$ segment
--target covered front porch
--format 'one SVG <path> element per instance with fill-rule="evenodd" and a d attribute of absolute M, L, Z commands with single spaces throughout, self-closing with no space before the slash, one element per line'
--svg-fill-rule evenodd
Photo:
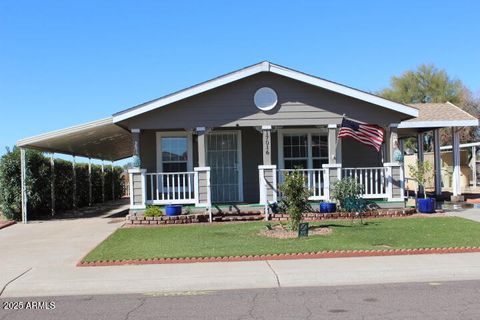
<path fill-rule="evenodd" d="M 368 199 L 376 199 L 394 202 L 403 202 L 403 169 L 400 163 L 393 163 L 388 157 L 387 147 L 378 152 L 372 148 L 350 139 L 346 140 L 337 139 L 339 123 L 326 125 L 314 126 L 275 126 L 267 125 L 255 127 L 211 128 L 198 127 L 191 131 L 174 129 L 165 131 L 145 130 L 132 130 L 132 135 L 135 154 L 134 162 L 138 167 L 130 170 L 131 192 L 131 209 L 142 210 L 149 205 L 190 204 L 210 211 L 213 205 L 232 205 L 247 204 L 264 206 L 267 214 L 269 205 L 278 202 L 282 196 L 277 189 L 286 175 L 295 170 L 303 172 L 307 181 L 306 186 L 311 193 L 310 201 L 330 200 L 330 189 L 335 181 L 348 177 L 356 178 L 364 187 L 364 197 Z"/>

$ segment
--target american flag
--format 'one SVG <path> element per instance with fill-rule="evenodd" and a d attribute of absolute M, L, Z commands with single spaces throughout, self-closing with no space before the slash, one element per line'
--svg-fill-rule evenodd
<path fill-rule="evenodd" d="M 384 134 L 384 130 L 380 127 L 376 125 L 368 124 L 362 124 L 354 121 L 348 120 L 344 118 L 342 121 L 341 127 L 338 134 L 338 138 L 350 137 L 362 143 L 374 147 L 379 153 L 383 140 Z"/>

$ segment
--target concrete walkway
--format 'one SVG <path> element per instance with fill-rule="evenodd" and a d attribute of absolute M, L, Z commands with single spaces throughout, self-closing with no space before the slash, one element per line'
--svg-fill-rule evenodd
<path fill-rule="evenodd" d="M 453 211 L 447 212 L 447 215 L 452 216 L 460 217 L 463 218 L 478 222 L 480 222 L 480 209 L 476 208 L 472 208 L 468 209 L 461 209 Z"/>
<path fill-rule="evenodd" d="M 19 224 L 0 231 L 0 292 L 4 286 L 2 297 L 136 293 L 175 291 L 212 290 L 314 286 L 326 286 L 410 282 L 427 282 L 480 279 L 480 253 L 375 257 L 271 261 L 233 262 L 102 267 L 76 267 L 75 265 L 85 254 L 122 224 L 119 220 L 98 217 L 96 218 L 44 222 L 25 225 Z"/>

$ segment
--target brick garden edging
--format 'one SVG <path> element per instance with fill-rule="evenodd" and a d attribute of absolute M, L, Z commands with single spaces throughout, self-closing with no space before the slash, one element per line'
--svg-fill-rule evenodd
<path fill-rule="evenodd" d="M 129 213 L 126 217 L 126 225 L 154 225 L 175 224 L 179 224 L 200 223 L 209 221 L 209 214 L 192 214 L 188 215 L 168 216 L 150 217 L 146 217 L 142 214 Z"/>
<path fill-rule="evenodd" d="M 206 213 L 201 213 L 185 215 L 171 216 L 146 217 L 141 213 L 131 213 L 126 216 L 126 226 L 133 226 L 155 225 L 176 224 L 204 223 L 209 221 L 209 215 Z M 405 208 L 403 209 L 380 209 L 363 213 L 363 218 L 407 217 L 417 212 L 415 208 Z M 342 212 L 330 213 L 325 213 L 313 212 L 304 214 L 304 221 L 315 221 L 337 219 L 347 219 L 356 217 L 354 213 L 346 213 Z M 263 219 L 263 214 L 258 212 L 248 211 L 235 215 L 229 215 L 214 217 L 213 221 L 258 221 L 259 219 Z M 275 214 L 272 214 L 269 221 L 288 221 L 290 215 L 286 214 L 279 213 Z"/>
<path fill-rule="evenodd" d="M 416 208 L 404 208 L 402 209 L 379 209 L 363 213 L 363 218 L 375 218 L 394 217 L 398 217 L 409 216 L 416 213 Z M 315 212 L 304 214 L 303 221 L 331 220 L 329 219 L 350 219 L 356 217 L 355 213 L 344 212 L 326 213 L 322 213 Z M 288 221 L 290 215 L 286 214 L 273 214 L 271 217 L 271 221 Z"/>
<path fill-rule="evenodd" d="M 109 266 L 134 265 L 159 264 L 201 263 L 204 262 L 228 262 L 251 261 L 276 260 L 311 259 L 328 258 L 357 257 L 386 256 L 410 255 L 429 254 L 440 254 L 457 253 L 480 252 L 480 247 L 450 247 L 448 248 L 430 248 L 408 249 L 374 250 L 344 250 L 326 251 L 306 253 L 298 253 L 276 254 L 260 255 L 217 257 L 193 258 L 168 258 L 146 259 L 116 260 L 88 262 L 81 261 L 76 265 L 79 267 Z"/>

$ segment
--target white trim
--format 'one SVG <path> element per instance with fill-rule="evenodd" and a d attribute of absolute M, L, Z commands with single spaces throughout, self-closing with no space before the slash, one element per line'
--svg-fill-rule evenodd
<path fill-rule="evenodd" d="M 327 128 L 330 129 L 335 129 L 339 126 L 336 124 L 328 124 Z"/>
<path fill-rule="evenodd" d="M 146 169 L 136 168 L 132 168 L 128 170 L 128 173 L 146 173 L 147 170 Z"/>
<path fill-rule="evenodd" d="M 398 126 L 399 129 L 406 128 L 423 128 L 446 127 L 452 127 L 475 126 L 479 125 L 479 119 L 472 119 L 470 120 L 453 120 L 431 121 L 409 121 L 401 122 Z"/>
<path fill-rule="evenodd" d="M 342 166 L 342 164 L 341 163 L 338 163 L 334 164 L 324 164 L 323 163 L 322 168 L 341 168 Z"/>
<path fill-rule="evenodd" d="M 238 197 L 239 198 L 238 202 L 244 202 L 243 185 L 243 167 L 242 154 L 243 156 L 242 149 L 242 139 L 241 130 L 220 130 L 218 131 L 213 131 L 206 134 L 208 135 L 216 135 L 232 133 L 237 136 L 237 152 L 238 174 L 238 188 L 239 192 Z M 205 149 L 206 161 L 208 161 L 208 137 L 205 141 Z M 211 198 L 210 201 L 211 204 Z"/>
<path fill-rule="evenodd" d="M 196 132 L 205 132 L 206 130 L 206 128 L 204 127 L 196 127 Z"/>
<path fill-rule="evenodd" d="M 398 162 L 386 162 L 382 165 L 385 167 L 398 167 L 402 165 Z"/>
<path fill-rule="evenodd" d="M 262 125 L 261 130 L 272 130 L 272 126 L 270 125 Z"/>
<path fill-rule="evenodd" d="M 270 72 L 303 82 L 312 85 L 361 100 L 389 109 L 409 115 L 417 118 L 419 113 L 416 108 L 395 102 L 355 89 L 336 83 L 299 72 L 288 68 L 273 64 L 267 61 L 265 61 L 245 68 L 213 79 L 180 91 L 134 108 L 118 113 L 113 116 L 113 122 L 116 123 L 155 109 L 190 97 L 236 81 L 262 72 Z"/>
<path fill-rule="evenodd" d="M 156 172 L 160 173 L 163 172 L 162 154 L 161 147 L 161 138 L 166 137 L 187 137 L 187 171 L 193 171 L 193 148 L 192 133 L 185 131 L 157 131 L 156 134 Z"/>
<path fill-rule="evenodd" d="M 204 166 L 206 167 L 196 167 L 195 166 L 194 171 L 198 172 L 201 171 L 210 171 L 210 167 L 208 166 Z"/>
<path fill-rule="evenodd" d="M 136 128 L 134 128 L 130 130 L 132 131 L 130 132 L 135 133 L 140 133 L 140 129 Z"/>
<path fill-rule="evenodd" d="M 391 128 L 397 128 L 399 124 L 400 123 L 391 123 L 391 125 L 390 123 L 388 127 Z"/>
<path fill-rule="evenodd" d="M 260 165 L 259 164 L 258 169 L 275 169 L 278 167 L 275 165 Z"/>

